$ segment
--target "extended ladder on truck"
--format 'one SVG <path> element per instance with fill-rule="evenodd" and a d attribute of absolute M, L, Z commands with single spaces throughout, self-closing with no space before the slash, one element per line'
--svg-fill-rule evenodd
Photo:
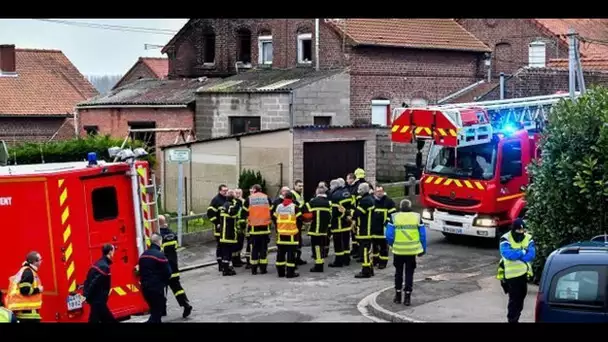
<path fill-rule="evenodd" d="M 140 204 L 143 224 L 145 231 L 146 246 L 147 244 L 148 246 L 150 237 L 153 231 L 159 232 L 158 206 L 157 189 L 155 177 L 150 171 L 150 175 L 147 169 L 140 166 L 137 169 L 139 181 L 140 198 Z"/>
<path fill-rule="evenodd" d="M 568 98 L 569 94 L 556 94 L 552 95 L 502 100 L 430 106 L 423 108 L 397 108 L 393 110 L 393 117 L 391 141 L 402 143 L 411 143 L 418 139 L 424 139 L 433 140 L 436 144 L 453 147 L 461 147 L 481 144 L 491 141 L 493 134 L 498 133 L 513 125 L 521 125 L 520 129 L 533 130 L 542 130 L 547 120 L 547 115 L 552 105 L 563 99 Z"/>

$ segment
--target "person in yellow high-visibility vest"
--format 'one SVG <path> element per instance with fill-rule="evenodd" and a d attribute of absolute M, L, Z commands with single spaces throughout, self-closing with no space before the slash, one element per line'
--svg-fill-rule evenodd
<path fill-rule="evenodd" d="M 411 211 L 411 202 L 405 199 L 400 202 L 399 207 L 400 211 L 391 215 L 390 220 L 387 224 L 385 233 L 388 244 L 391 246 L 394 258 L 393 263 L 395 267 L 395 292 L 394 303 L 401 303 L 402 297 L 402 290 L 404 290 L 403 304 L 407 306 L 411 305 L 411 295 L 413 288 L 414 271 L 416 267 L 416 258 L 425 254 L 427 249 L 426 242 L 426 233 L 425 226 L 422 224 L 420 214 L 415 212 Z M 403 278 L 405 272 L 405 284 L 403 284 Z"/>
<path fill-rule="evenodd" d="M 3 296 L 3 295 L 0 291 L 0 323 L 17 323 L 17 320 L 15 315 L 9 310 L 4 307 Z"/>
<path fill-rule="evenodd" d="M 7 309 L 12 311 L 17 317 L 19 323 L 38 323 L 41 321 L 40 310 L 42 306 L 43 296 L 43 288 L 38 273 L 42 260 L 41 256 L 37 251 L 32 251 L 26 256 L 26 260 L 16 274 L 10 278 L 10 283 L 7 295 L 5 299 Z"/>

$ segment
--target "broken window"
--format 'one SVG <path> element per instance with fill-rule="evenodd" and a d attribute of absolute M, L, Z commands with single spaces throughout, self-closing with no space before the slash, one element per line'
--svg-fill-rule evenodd
<path fill-rule="evenodd" d="M 216 40 L 215 34 L 211 32 L 208 32 L 204 34 L 204 64 L 214 64 L 215 58 L 215 38 Z"/>
<path fill-rule="evenodd" d="M 298 64 L 308 64 L 312 62 L 312 34 L 308 33 L 306 34 L 299 34 L 297 39 L 298 45 L 297 50 L 298 48 Z"/>
<path fill-rule="evenodd" d="M 130 130 L 142 130 L 140 131 L 131 132 L 130 136 L 132 140 L 138 140 L 142 142 L 149 148 L 149 152 L 155 151 L 156 141 L 156 132 L 154 131 L 156 128 L 156 122 L 128 122 Z"/>
<path fill-rule="evenodd" d="M 251 64 L 251 31 L 244 29 L 237 32 L 237 36 L 238 62 L 242 62 L 244 64 Z"/>

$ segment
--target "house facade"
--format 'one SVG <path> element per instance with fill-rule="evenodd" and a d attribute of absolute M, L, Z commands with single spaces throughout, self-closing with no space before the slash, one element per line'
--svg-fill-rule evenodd
<path fill-rule="evenodd" d="M 168 60 L 165 58 L 141 57 L 137 61 L 111 89 L 115 89 L 143 78 L 166 79 L 168 75 Z"/>

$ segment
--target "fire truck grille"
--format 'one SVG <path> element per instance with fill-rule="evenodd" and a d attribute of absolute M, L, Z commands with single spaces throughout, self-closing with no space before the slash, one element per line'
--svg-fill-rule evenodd
<path fill-rule="evenodd" d="M 480 204 L 479 200 L 472 199 L 454 198 L 453 199 L 447 196 L 430 195 L 430 198 L 434 201 L 445 205 L 454 206 L 460 206 L 465 207 L 474 206 Z"/>

